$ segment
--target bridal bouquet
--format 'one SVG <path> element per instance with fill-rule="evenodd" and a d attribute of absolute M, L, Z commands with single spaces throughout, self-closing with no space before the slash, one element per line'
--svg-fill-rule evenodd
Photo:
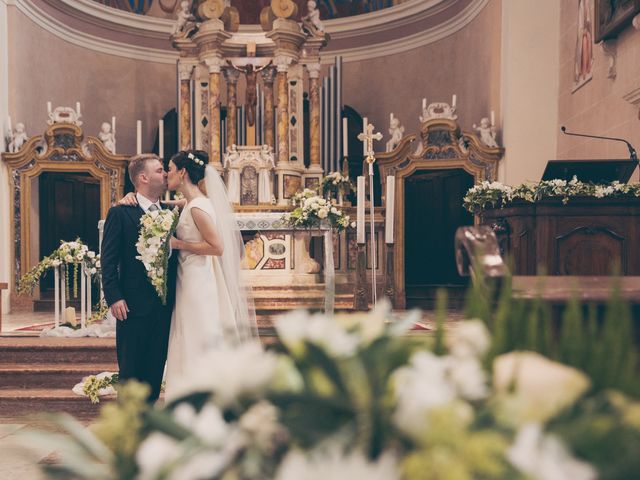
<path fill-rule="evenodd" d="M 177 208 L 173 210 L 165 209 L 147 212 L 140 219 L 141 228 L 136 246 L 139 254 L 136 258 L 142 261 L 146 269 L 148 278 L 155 289 L 163 304 L 166 304 L 167 286 L 167 270 L 169 254 L 169 239 L 175 231 L 179 217 Z"/>
<path fill-rule="evenodd" d="M 331 227 L 340 231 L 349 226 L 349 216 L 344 214 L 343 211 L 329 201 L 321 197 L 313 190 L 305 188 L 302 192 L 298 192 L 292 199 L 292 205 L 296 208 L 285 216 L 283 220 L 293 227 L 317 227 L 326 221 Z"/>

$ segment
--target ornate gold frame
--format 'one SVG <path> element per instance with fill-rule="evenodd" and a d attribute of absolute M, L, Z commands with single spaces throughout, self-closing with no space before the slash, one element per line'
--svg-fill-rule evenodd
<path fill-rule="evenodd" d="M 29 206 L 32 179 L 44 172 L 85 172 L 100 180 L 100 203 L 101 217 L 105 217 L 111 205 L 123 195 L 126 163 L 128 157 L 121 155 L 114 155 L 107 151 L 99 138 L 89 136 L 83 144 L 83 132 L 77 125 L 69 123 L 55 123 L 47 128 L 45 134 L 31 137 L 17 153 L 2 153 L 2 159 L 9 167 L 11 214 L 10 228 L 14 246 L 12 253 L 12 262 L 15 267 L 14 286 L 22 275 L 39 260 L 32 259 L 29 246 L 31 237 L 29 229 L 31 213 Z"/>
<path fill-rule="evenodd" d="M 379 170 L 385 208 L 386 176 L 395 175 L 395 199 L 394 214 L 395 220 L 394 237 L 396 241 L 394 245 L 393 278 L 394 291 L 393 295 L 395 308 L 406 308 L 405 275 L 405 247 L 404 243 L 405 223 L 405 179 L 420 170 L 463 169 L 474 177 L 476 183 L 485 180 L 496 180 L 498 164 L 504 153 L 504 148 L 490 148 L 481 143 L 474 133 L 462 132 L 455 120 L 443 119 L 431 119 L 421 124 L 420 132 L 421 142 L 420 148 L 417 152 L 411 153 L 416 149 L 414 142 L 416 135 L 406 136 L 393 151 L 376 155 Z"/>

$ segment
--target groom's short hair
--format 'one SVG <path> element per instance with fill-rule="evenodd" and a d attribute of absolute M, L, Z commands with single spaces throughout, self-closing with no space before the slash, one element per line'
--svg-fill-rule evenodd
<path fill-rule="evenodd" d="M 139 175 L 145 170 L 146 165 L 149 161 L 156 160 L 160 160 L 158 156 L 154 154 L 148 153 L 136 155 L 130 158 L 128 169 L 129 176 L 132 183 L 137 187 L 138 179 Z"/>

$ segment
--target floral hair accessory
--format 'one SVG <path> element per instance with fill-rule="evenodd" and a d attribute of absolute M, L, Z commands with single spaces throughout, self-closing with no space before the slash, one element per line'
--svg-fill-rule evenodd
<path fill-rule="evenodd" d="M 188 153 L 188 158 L 193 161 L 197 164 L 201 166 L 204 166 L 204 161 L 200 159 L 196 156 L 191 153 Z"/>

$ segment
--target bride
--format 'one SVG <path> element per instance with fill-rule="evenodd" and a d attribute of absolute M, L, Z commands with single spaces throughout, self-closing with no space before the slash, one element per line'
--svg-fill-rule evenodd
<path fill-rule="evenodd" d="M 165 379 L 166 383 L 166 396 L 170 401 L 180 390 L 180 381 L 208 350 L 241 343 L 255 338 L 257 334 L 254 311 L 248 295 L 242 286 L 240 264 L 244 247 L 223 182 L 215 168 L 209 165 L 207 152 L 198 150 L 180 151 L 170 159 L 168 170 L 168 188 L 182 193 L 186 201 L 178 222 L 176 236 L 171 238 L 171 248 L 179 251 L 176 290 L 176 301 L 172 317 Z M 206 195 L 198 186 L 203 179 Z"/>

